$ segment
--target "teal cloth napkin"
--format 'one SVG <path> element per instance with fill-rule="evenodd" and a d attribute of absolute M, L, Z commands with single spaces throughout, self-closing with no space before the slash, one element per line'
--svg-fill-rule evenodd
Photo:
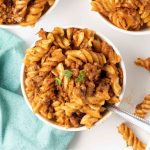
<path fill-rule="evenodd" d="M 45 124 L 36 117 L 30 110 L 26 104 L 21 94 L 20 85 L 20 70 L 23 59 L 25 46 L 23 41 L 18 37 L 11 33 L 5 30 L 0 29 L 0 150 L 66 150 L 69 143 L 72 139 L 75 133 L 71 132 L 67 132 L 55 129 Z"/>

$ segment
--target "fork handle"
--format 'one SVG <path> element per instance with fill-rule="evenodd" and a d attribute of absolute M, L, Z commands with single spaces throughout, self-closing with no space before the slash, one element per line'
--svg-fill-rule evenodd
<path fill-rule="evenodd" d="M 146 120 L 135 115 L 131 114 L 124 110 L 123 110 L 116 106 L 112 105 L 109 105 L 107 106 L 108 110 L 109 110 L 117 114 L 125 119 L 131 123 L 141 128 L 142 129 L 143 129 L 149 133 L 150 133 L 150 121 Z"/>

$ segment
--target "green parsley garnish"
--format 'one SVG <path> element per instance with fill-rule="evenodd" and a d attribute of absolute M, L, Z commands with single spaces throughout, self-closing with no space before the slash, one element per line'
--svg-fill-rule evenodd
<path fill-rule="evenodd" d="M 85 72 L 84 71 L 80 71 L 79 75 L 76 79 L 76 81 L 80 82 L 85 80 Z"/>
<path fill-rule="evenodd" d="M 73 72 L 69 70 L 64 70 L 64 76 L 68 78 L 69 80 L 73 74 Z"/>
<path fill-rule="evenodd" d="M 58 78 L 55 79 L 55 84 L 59 86 L 61 86 L 62 83 L 60 79 Z"/>

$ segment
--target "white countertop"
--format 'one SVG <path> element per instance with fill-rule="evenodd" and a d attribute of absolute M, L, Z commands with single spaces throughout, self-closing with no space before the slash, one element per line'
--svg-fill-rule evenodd
<path fill-rule="evenodd" d="M 60 0 L 60 1 L 56 8 L 52 12 L 48 12 L 40 21 L 35 27 L 21 27 L 17 26 L 13 27 L 5 27 L 10 31 L 16 34 L 22 38 L 26 42 L 27 46 L 31 46 L 34 41 L 36 37 L 35 35 L 41 27 L 48 31 L 52 29 L 56 26 L 60 26 L 77 25 L 90 28 L 96 31 L 100 32 L 110 39 L 118 48 L 123 57 L 125 63 L 127 74 L 127 86 L 124 99 L 121 107 L 131 112 L 133 112 L 136 104 L 143 100 L 143 98 L 145 95 L 150 93 L 150 73 L 143 69 L 134 65 L 134 60 L 138 57 L 146 57 L 150 56 L 150 35 L 136 36 L 127 35 L 113 30 L 100 19 L 98 14 L 90 11 L 90 6 L 88 0 Z M 74 139 L 69 146 L 69 150 L 128 150 L 132 148 L 126 148 L 126 144 L 120 135 L 117 130 L 117 126 L 124 120 L 114 114 L 102 124 L 91 129 L 86 131 L 78 132 L 77 133 Z M 143 142 L 147 143 L 150 138 L 150 135 L 149 135 L 140 129 L 132 125 L 131 126 Z"/>

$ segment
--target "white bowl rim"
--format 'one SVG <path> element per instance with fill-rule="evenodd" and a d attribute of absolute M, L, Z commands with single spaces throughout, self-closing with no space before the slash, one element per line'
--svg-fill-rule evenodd
<path fill-rule="evenodd" d="M 93 11 L 95 12 L 93 13 L 97 13 L 99 16 L 102 21 L 103 19 L 104 24 L 105 23 L 110 27 L 115 30 L 119 31 L 119 32 L 131 35 L 149 35 L 150 33 L 150 29 L 148 29 L 136 31 L 125 30 L 120 28 L 116 26 L 112 23 L 106 18 L 101 14 L 98 12 Z M 91 0 L 88 1 L 91 2 Z"/>
<path fill-rule="evenodd" d="M 123 73 L 123 83 L 122 92 L 119 98 L 122 99 L 125 92 L 126 82 L 126 71 L 123 59 L 118 49 L 112 42 L 101 33 L 98 31 L 92 30 L 95 31 L 98 36 L 109 44 L 114 50 L 121 58 L 121 62 L 120 63 Z M 89 129 L 84 126 L 77 128 L 66 128 L 62 126 L 56 124 L 49 121 L 40 115 L 39 114 L 35 114 L 38 118 L 48 125 L 61 130 L 68 131 L 80 131 L 87 130 Z M 24 69 L 25 65 L 23 64 L 22 63 L 20 75 L 21 86 L 21 90 L 25 101 L 32 112 L 33 112 L 31 105 L 26 95 L 24 85 Z M 98 125 L 103 122 L 108 118 L 111 116 L 112 112 L 110 112 L 108 111 L 106 115 L 101 119 L 93 125 L 95 126 Z M 63 28 L 67 28 L 71 27 L 75 28 L 79 28 L 83 29 L 87 27 L 78 26 L 74 25 L 70 25 L 68 26 L 60 26 Z M 117 106 L 121 103 L 120 102 L 116 104 Z M 88 26 L 87 28 L 89 29 Z"/>
<path fill-rule="evenodd" d="M 40 21 L 41 21 L 42 18 L 48 13 L 52 12 L 56 7 L 60 0 L 55 0 L 54 4 L 43 14 L 45 15 L 42 15 L 36 23 L 35 25 Z M 26 26 L 24 26 L 17 24 L 5 24 L 7 25 L 3 24 L 0 24 L 0 27 L 7 28 L 15 28 L 22 27 L 26 28 L 29 27 L 33 27 L 29 25 Z"/>

